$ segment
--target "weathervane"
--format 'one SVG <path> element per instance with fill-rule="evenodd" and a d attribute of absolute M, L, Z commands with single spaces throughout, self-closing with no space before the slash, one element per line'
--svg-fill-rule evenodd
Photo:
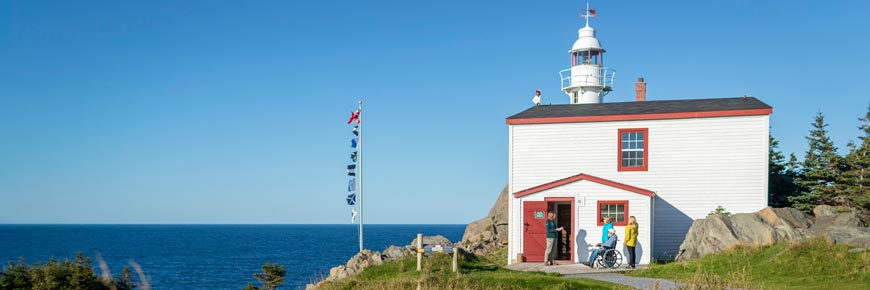
<path fill-rule="evenodd" d="M 579 14 L 580 18 L 585 18 L 586 24 L 586 26 L 589 26 L 589 19 L 590 17 L 595 18 L 596 16 L 596 11 L 595 9 L 591 9 L 589 8 L 589 4 L 587 1 L 586 5 L 586 9 L 583 10 L 585 14 Z"/>

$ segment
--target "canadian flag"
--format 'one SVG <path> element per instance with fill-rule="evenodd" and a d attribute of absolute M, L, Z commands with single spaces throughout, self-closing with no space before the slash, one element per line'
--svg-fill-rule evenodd
<path fill-rule="evenodd" d="M 358 110 L 356 111 L 351 113 L 350 119 L 348 120 L 347 124 L 352 124 L 350 123 L 356 122 L 358 125 L 360 121 L 359 118 L 360 114 L 360 110 Z"/>

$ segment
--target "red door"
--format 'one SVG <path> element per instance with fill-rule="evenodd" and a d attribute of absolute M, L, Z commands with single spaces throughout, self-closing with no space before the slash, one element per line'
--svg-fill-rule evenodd
<path fill-rule="evenodd" d="M 523 253 L 526 262 L 543 262 L 546 245 L 546 230 L 545 223 L 546 219 L 547 201 L 525 201 L 523 204 Z"/>

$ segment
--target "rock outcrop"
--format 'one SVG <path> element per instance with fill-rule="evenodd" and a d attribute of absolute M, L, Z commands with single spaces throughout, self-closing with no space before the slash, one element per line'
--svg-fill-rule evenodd
<path fill-rule="evenodd" d="M 433 245 L 437 244 L 442 245 L 447 245 L 451 244 L 451 241 L 445 237 L 444 237 L 440 235 L 435 235 L 437 236 L 424 236 L 422 237 L 423 243 L 423 245 Z M 417 243 L 418 242 L 416 238 L 415 239 L 414 238 L 409 246 L 415 249 L 416 249 Z"/>
<path fill-rule="evenodd" d="M 817 237 L 824 237 L 838 244 L 848 244 L 870 248 L 870 229 L 863 227 L 855 212 L 837 210 L 829 206 L 819 206 L 814 211 L 817 217 L 813 218 L 793 208 L 766 208 L 756 213 L 736 214 L 732 216 L 712 216 L 694 221 L 681 246 L 677 260 L 695 259 L 741 245 L 760 246 L 776 243 L 800 241 Z"/>
<path fill-rule="evenodd" d="M 347 264 L 337 266 L 330 269 L 329 274 L 326 278 L 320 281 L 306 286 L 306 290 L 312 290 L 317 289 L 324 282 L 342 279 L 361 273 L 366 268 L 373 265 L 379 265 L 388 260 L 394 260 L 401 259 L 416 253 L 416 246 L 417 240 L 415 237 L 410 245 L 402 246 L 398 246 L 392 245 L 386 248 L 383 253 L 367 250 L 365 249 L 348 260 Z M 452 244 L 450 240 L 440 235 L 434 236 L 423 236 L 423 244 L 428 245 L 433 244 L 448 245 Z"/>
<path fill-rule="evenodd" d="M 383 253 L 386 259 L 391 260 L 397 259 L 401 259 L 412 254 L 413 249 L 409 246 L 398 247 L 400 246 L 391 245 L 391 246 L 385 249 Z"/>
<path fill-rule="evenodd" d="M 468 225 L 463 235 L 462 242 L 466 249 L 470 252 L 477 254 L 484 254 L 493 249 L 501 247 L 507 244 L 508 213 L 507 204 L 509 195 L 507 185 L 501 192 L 492 208 L 487 216 Z"/>
<path fill-rule="evenodd" d="M 823 205 L 814 208 L 815 219 L 815 223 L 811 229 L 813 233 L 818 236 L 822 236 L 838 244 L 847 244 L 870 248 L 870 228 L 864 227 L 862 222 L 858 216 L 858 211 L 846 208 Z"/>
<path fill-rule="evenodd" d="M 383 264 L 384 258 L 380 253 L 364 249 L 349 259 L 345 265 L 341 265 L 331 268 L 330 271 L 329 276 L 323 280 L 314 284 L 309 284 L 306 286 L 306 290 L 315 289 L 323 282 L 341 279 L 358 274 L 371 265 L 378 265 Z"/>

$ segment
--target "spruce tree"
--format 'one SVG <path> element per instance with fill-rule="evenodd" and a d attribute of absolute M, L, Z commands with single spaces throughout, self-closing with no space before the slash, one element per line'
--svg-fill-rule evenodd
<path fill-rule="evenodd" d="M 274 263 L 268 263 L 262 266 L 262 273 L 253 274 L 258 282 L 262 285 L 262 288 L 255 286 L 249 282 L 243 290 L 274 290 L 284 283 L 286 274 L 286 270 L 285 266 Z"/>
<path fill-rule="evenodd" d="M 794 181 L 797 175 L 796 168 L 796 161 L 793 154 L 790 155 L 790 159 L 787 163 L 783 154 L 778 150 L 779 142 L 771 136 L 769 138 L 769 165 L 768 202 L 770 207 L 787 207 L 791 205 L 789 198 L 795 196 L 800 192 L 798 187 Z"/>
<path fill-rule="evenodd" d="M 802 164 L 802 174 L 796 179 L 796 183 L 801 187 L 801 193 L 789 199 L 794 207 L 805 212 L 811 212 L 816 205 L 823 204 L 837 204 L 843 201 L 836 198 L 834 187 L 837 177 L 841 171 L 841 157 L 836 153 L 837 149 L 828 135 L 827 124 L 825 123 L 823 114 L 818 112 L 812 124 L 813 128 L 806 137 L 809 146 Z"/>
<path fill-rule="evenodd" d="M 844 170 L 837 180 L 837 185 L 838 193 L 846 199 L 848 205 L 859 209 L 866 214 L 870 209 L 870 106 L 868 106 L 868 111 L 864 118 L 859 118 L 861 125 L 857 127 L 862 131 L 863 135 L 859 137 L 861 144 L 857 145 L 851 142 L 849 144 L 850 151 L 844 159 Z"/>

